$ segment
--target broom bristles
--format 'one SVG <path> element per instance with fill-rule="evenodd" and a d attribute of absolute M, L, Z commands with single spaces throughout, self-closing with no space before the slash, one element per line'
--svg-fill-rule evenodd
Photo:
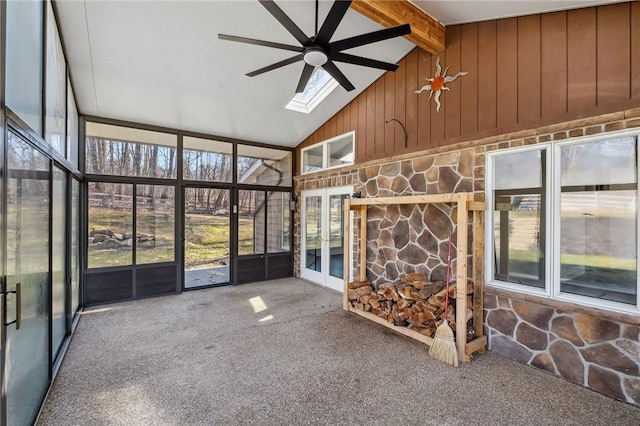
<path fill-rule="evenodd" d="M 453 330 L 449 327 L 447 319 L 436 329 L 434 338 L 429 350 L 429 355 L 435 359 L 451 366 L 458 367 L 458 361 L 457 350 L 453 333 Z"/>

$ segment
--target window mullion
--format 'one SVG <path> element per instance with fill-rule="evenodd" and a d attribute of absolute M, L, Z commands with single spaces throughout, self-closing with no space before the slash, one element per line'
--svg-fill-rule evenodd
<path fill-rule="evenodd" d="M 547 276 L 549 283 L 548 294 L 552 297 L 557 297 L 560 293 L 560 256 L 561 238 L 560 227 L 561 223 L 560 216 L 560 195 L 561 191 L 560 178 L 560 149 L 557 145 L 549 148 L 548 159 L 548 176 L 549 180 L 547 187 L 549 191 L 548 214 L 551 222 L 548 227 L 549 231 L 549 238 L 548 251 L 549 258 Z"/>

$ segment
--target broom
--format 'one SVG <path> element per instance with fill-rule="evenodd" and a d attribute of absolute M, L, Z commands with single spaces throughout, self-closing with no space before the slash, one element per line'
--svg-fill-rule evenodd
<path fill-rule="evenodd" d="M 458 360 L 457 351 L 453 331 L 448 323 L 449 295 L 449 287 L 451 263 L 451 233 L 448 239 L 448 253 L 447 264 L 446 285 L 445 302 L 444 321 L 436 330 L 434 338 L 429 350 L 429 355 L 435 359 L 458 368 Z"/>

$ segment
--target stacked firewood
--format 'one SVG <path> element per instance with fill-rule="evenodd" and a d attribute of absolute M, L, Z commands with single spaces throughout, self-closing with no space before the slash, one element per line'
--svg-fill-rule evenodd
<path fill-rule="evenodd" d="M 379 286 L 376 291 L 368 280 L 348 283 L 348 300 L 354 308 L 376 315 L 397 326 L 405 326 L 427 336 L 433 337 L 436 329 L 443 322 L 446 297 L 446 287 L 443 281 L 429 282 L 424 274 L 407 274 L 395 282 Z M 456 283 L 449 283 L 449 306 L 448 320 L 455 331 L 455 309 Z M 468 306 L 472 306 L 470 296 L 473 291 L 473 285 L 469 284 L 467 288 Z M 467 321 L 472 317 L 472 311 L 467 309 Z"/>

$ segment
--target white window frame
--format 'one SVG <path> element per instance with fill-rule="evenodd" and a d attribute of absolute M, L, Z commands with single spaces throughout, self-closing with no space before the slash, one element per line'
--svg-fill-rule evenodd
<path fill-rule="evenodd" d="M 339 140 L 351 137 L 352 153 L 355 160 L 355 130 L 350 131 L 334 137 L 306 147 L 301 150 L 300 161 L 300 168 L 301 174 L 315 173 L 320 171 L 336 169 L 343 167 L 347 167 L 354 164 L 355 161 L 347 164 L 329 167 L 329 152 L 328 148 L 330 144 Z M 304 169 L 304 164 L 305 152 L 318 147 L 318 146 L 322 146 L 322 165 L 320 170 L 306 172 Z"/>
<path fill-rule="evenodd" d="M 637 283 L 636 304 L 634 305 L 561 292 L 560 275 L 560 243 L 561 238 L 560 201 L 561 190 L 560 149 L 565 146 L 633 136 L 636 138 L 636 164 L 640 165 L 640 130 L 636 129 L 590 136 L 574 138 L 560 142 L 553 142 L 488 152 L 485 159 L 485 193 L 487 204 L 485 238 L 485 260 L 486 282 L 488 286 L 494 287 L 595 308 L 638 315 L 640 311 L 640 263 L 637 258 L 640 247 L 640 207 L 636 211 L 636 267 Z M 546 149 L 547 164 L 545 189 L 547 202 L 544 208 L 546 222 L 545 249 L 545 285 L 544 289 L 503 281 L 494 277 L 494 237 L 493 233 L 494 221 L 494 158 L 503 155 L 535 150 Z M 636 171 L 636 198 L 640 201 L 640 166 Z"/>
<path fill-rule="evenodd" d="M 494 266 L 493 262 L 494 254 L 494 237 L 493 233 L 494 221 L 493 215 L 494 197 L 494 191 L 493 187 L 494 177 L 494 159 L 502 155 L 533 151 L 543 151 L 546 158 L 547 170 L 546 180 L 544 190 L 546 194 L 547 203 L 543 208 L 542 214 L 544 214 L 546 223 L 546 230 L 551 229 L 552 223 L 551 210 L 549 207 L 549 199 L 551 192 L 551 183 L 552 179 L 550 178 L 551 152 L 552 148 L 550 144 L 538 144 L 529 146 L 522 148 L 514 148 L 490 152 L 486 154 L 486 168 L 485 173 L 487 209 L 485 221 L 486 225 L 485 231 L 487 244 L 485 244 L 485 267 L 487 280 L 487 284 L 494 287 L 517 291 L 523 293 L 544 297 L 551 297 L 551 291 L 548 285 L 552 278 L 549 262 L 552 248 L 551 240 L 548 236 L 548 230 L 545 236 L 545 273 L 544 278 L 546 287 L 542 289 L 530 286 L 500 280 L 494 277 Z"/>
<path fill-rule="evenodd" d="M 335 79 L 331 78 L 322 88 L 319 89 L 307 103 L 296 100 L 295 96 L 285 105 L 285 109 L 286 109 L 306 114 L 310 114 L 339 84 Z M 312 72 L 318 72 L 317 69 Z"/>

